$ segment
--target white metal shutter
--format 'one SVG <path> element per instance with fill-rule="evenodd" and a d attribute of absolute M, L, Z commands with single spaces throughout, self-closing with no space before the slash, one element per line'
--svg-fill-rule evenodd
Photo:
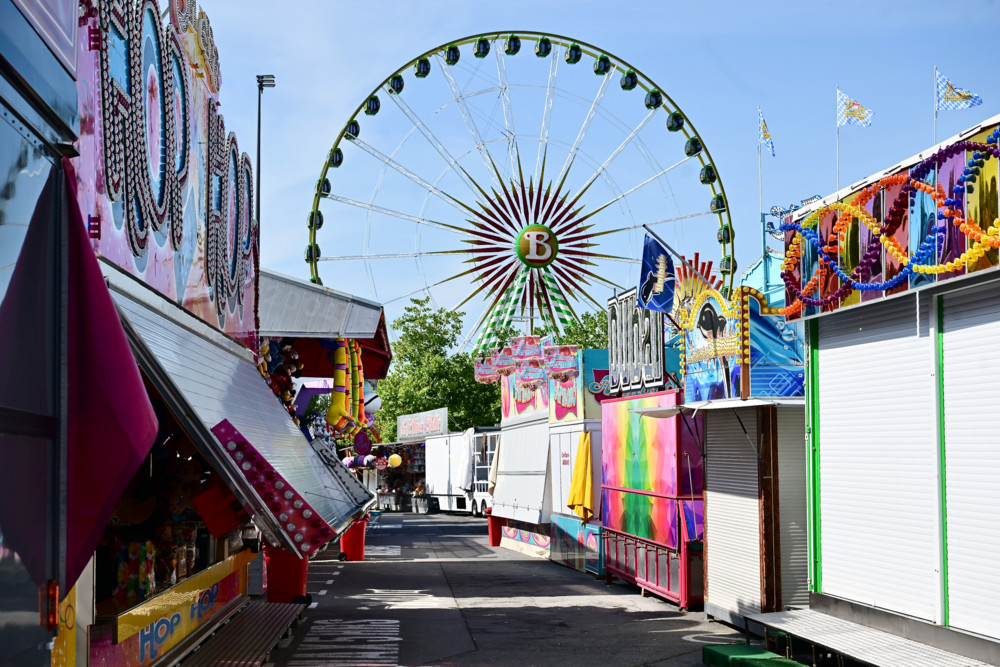
<path fill-rule="evenodd" d="M 494 494 L 493 515 L 534 524 L 548 523 L 551 507 L 546 484 L 549 455 L 549 437 L 547 411 L 536 415 L 532 415 L 530 419 L 513 424 L 505 423 L 502 428 L 502 445 L 499 449 L 497 485 Z"/>
<path fill-rule="evenodd" d="M 809 602 L 808 573 L 808 553 L 806 471 L 805 415 L 804 408 L 778 408 L 778 447 L 779 527 L 781 574 L 781 604 L 783 608 L 789 606 L 807 606 Z"/>
<path fill-rule="evenodd" d="M 739 615 L 761 612 L 760 542 L 758 478 L 756 408 L 717 409 L 706 414 L 706 532 L 705 541 L 708 583 L 705 602 Z M 748 440 L 736 416 L 737 412 L 753 443 Z"/>
<path fill-rule="evenodd" d="M 819 320 L 819 351 L 818 356 L 822 586 L 824 593 L 937 622 L 939 610 L 938 597 L 937 458 L 934 373 L 934 345 L 928 329 L 929 309 L 923 302 L 918 328 L 916 298 L 907 296 L 873 306 L 830 315 Z"/>
<path fill-rule="evenodd" d="M 947 540 L 950 625 L 994 638 L 1000 637 L 1000 618 L 995 611 L 1000 596 L 1000 447 L 997 442 L 1000 431 L 1000 360 L 1000 285 L 995 283 L 985 288 L 963 290 L 943 297 L 943 370 Z"/>

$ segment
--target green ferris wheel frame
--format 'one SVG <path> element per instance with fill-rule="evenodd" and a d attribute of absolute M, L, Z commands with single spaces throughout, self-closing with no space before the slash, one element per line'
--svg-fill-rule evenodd
<path fill-rule="evenodd" d="M 534 54 L 547 58 L 555 58 L 566 49 L 572 49 L 575 57 L 569 64 L 578 64 L 584 55 L 592 57 L 596 61 L 607 61 L 603 76 L 634 74 L 634 86 L 627 89 L 639 88 L 646 93 L 659 93 L 663 102 L 650 111 L 663 110 L 666 117 L 679 115 L 683 122 L 677 129 L 689 143 L 693 139 L 698 143 L 697 152 L 687 156 L 696 158 L 701 165 L 702 184 L 710 186 L 711 194 L 708 215 L 715 214 L 719 224 L 717 240 L 723 250 L 719 270 L 723 277 L 723 290 L 731 294 L 736 268 L 735 257 L 735 235 L 723 182 L 709 150 L 693 123 L 676 102 L 655 83 L 625 60 L 585 42 L 560 35 L 533 31 L 495 31 L 475 34 L 441 44 L 418 55 L 384 79 L 367 95 L 350 116 L 329 150 L 316 184 L 311 212 L 308 217 L 309 241 L 305 254 L 306 261 L 310 266 L 310 281 L 322 285 L 318 265 L 321 258 L 316 236 L 324 221 L 320 210 L 321 200 L 333 194 L 328 173 L 343 162 L 341 142 L 356 138 L 360 117 L 371 111 L 372 99 L 377 113 L 378 93 L 399 94 L 391 88 L 391 83 L 411 68 L 415 69 L 435 55 L 440 55 L 443 61 L 451 65 L 455 47 L 474 45 L 483 40 L 505 44 L 508 37 L 524 38 L 526 47 L 532 39 L 537 46 L 543 40 L 549 41 L 549 50 L 544 54 Z M 422 74 L 415 72 L 413 78 L 426 78 L 428 69 Z M 498 305 L 496 298 L 487 313 Z M 505 52 L 502 57 L 514 57 Z M 710 172 L 705 179 L 706 169 Z"/>

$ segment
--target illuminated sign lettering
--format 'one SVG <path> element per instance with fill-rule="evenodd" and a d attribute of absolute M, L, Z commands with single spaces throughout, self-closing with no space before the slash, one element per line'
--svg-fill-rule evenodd
<path fill-rule="evenodd" d="M 610 394 L 629 393 L 645 393 L 662 389 L 665 385 L 665 373 L 663 323 L 663 313 L 638 307 L 637 288 L 608 300 L 608 333 L 609 373 L 605 392 Z"/>

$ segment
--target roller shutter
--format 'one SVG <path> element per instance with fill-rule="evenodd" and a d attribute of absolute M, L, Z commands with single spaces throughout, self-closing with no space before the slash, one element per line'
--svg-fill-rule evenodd
<path fill-rule="evenodd" d="M 723 618 L 761 612 L 760 543 L 758 481 L 756 408 L 714 410 L 706 415 L 706 548 L 708 584 L 706 598 L 706 612 Z M 737 413 L 753 443 L 749 442 L 737 418 Z"/>
<path fill-rule="evenodd" d="M 806 462 L 805 417 L 803 408 L 778 408 L 778 462 L 781 580 L 781 607 L 796 606 L 809 606 L 808 578 L 808 543 L 806 506 Z"/>
<path fill-rule="evenodd" d="M 819 319 L 818 381 L 819 397 L 821 549 L 823 593 L 937 622 L 938 554 L 937 448 L 934 381 L 934 345 L 928 326 L 928 307 L 917 308 L 914 297 L 905 297 Z"/>
<path fill-rule="evenodd" d="M 943 376 L 948 574 L 950 626 L 992 637 L 1000 637 L 1000 617 L 995 612 L 1000 593 L 1000 449 L 997 439 L 1000 428 L 1000 357 L 1000 283 L 988 287 L 964 290 L 943 296 L 942 372 Z"/>

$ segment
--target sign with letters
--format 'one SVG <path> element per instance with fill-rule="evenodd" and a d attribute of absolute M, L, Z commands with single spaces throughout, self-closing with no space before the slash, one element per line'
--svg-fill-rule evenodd
<path fill-rule="evenodd" d="M 637 289 L 633 288 L 608 300 L 608 342 L 609 364 L 608 386 L 604 392 L 611 395 L 648 393 L 661 390 L 665 385 L 664 332 L 663 313 L 639 307 Z"/>
<path fill-rule="evenodd" d="M 448 434 L 448 408 L 444 407 L 429 411 L 406 415 L 397 416 L 397 441 L 402 442 L 423 442 L 427 437 Z"/>

